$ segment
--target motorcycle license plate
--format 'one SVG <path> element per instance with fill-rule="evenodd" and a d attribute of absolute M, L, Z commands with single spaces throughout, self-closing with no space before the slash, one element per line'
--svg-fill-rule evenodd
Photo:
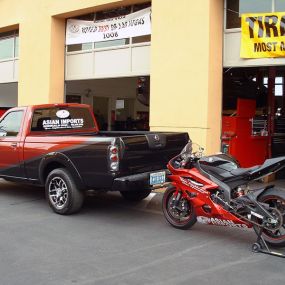
<path fill-rule="evenodd" d="M 150 176 L 150 185 L 157 185 L 165 183 L 166 178 L 165 171 L 161 171 L 163 172 L 159 172 L 151 173 Z"/>

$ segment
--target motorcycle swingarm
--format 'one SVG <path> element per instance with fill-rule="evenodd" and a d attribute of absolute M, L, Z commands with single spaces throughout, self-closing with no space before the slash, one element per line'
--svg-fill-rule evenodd
<path fill-rule="evenodd" d="M 243 202 L 245 202 L 244 206 L 255 216 L 259 217 L 259 215 L 262 216 L 262 219 L 266 218 L 269 219 L 274 219 L 274 217 L 267 211 L 271 208 L 266 204 L 261 203 L 256 200 L 256 195 L 252 194 L 254 193 L 249 193 L 246 195 L 246 199 L 247 197 L 249 201 L 244 200 Z M 257 209 L 252 208 L 250 205 L 246 205 L 247 202 L 250 202 L 254 204 L 256 208 Z"/>

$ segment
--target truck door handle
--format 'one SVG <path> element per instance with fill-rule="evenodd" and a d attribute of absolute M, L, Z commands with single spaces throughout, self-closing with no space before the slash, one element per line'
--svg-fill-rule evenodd
<path fill-rule="evenodd" d="M 11 143 L 11 147 L 13 148 L 17 148 L 17 143 Z"/>

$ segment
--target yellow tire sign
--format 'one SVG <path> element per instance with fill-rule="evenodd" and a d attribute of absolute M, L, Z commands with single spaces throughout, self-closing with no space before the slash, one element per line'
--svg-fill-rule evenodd
<path fill-rule="evenodd" d="M 264 13 L 260 14 L 243 14 L 241 18 L 241 41 L 240 58 L 262 58 L 281 57 L 285 57 L 285 13 Z"/>

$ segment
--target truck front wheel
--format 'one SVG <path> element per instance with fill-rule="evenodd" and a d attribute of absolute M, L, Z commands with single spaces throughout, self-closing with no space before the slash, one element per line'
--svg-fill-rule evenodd
<path fill-rule="evenodd" d="M 123 191 L 120 192 L 121 194 L 126 200 L 134 202 L 137 202 L 142 200 L 149 196 L 150 192 L 151 194 L 151 189 L 141 189 L 137 190 Z"/>
<path fill-rule="evenodd" d="M 46 180 L 45 186 L 45 190 L 46 198 L 50 206 L 54 212 L 59 214 L 66 215 L 72 214 L 79 211 L 81 209 L 84 199 L 84 193 L 79 190 L 71 175 L 67 170 L 63 168 L 59 168 L 54 170 L 50 172 Z"/>

